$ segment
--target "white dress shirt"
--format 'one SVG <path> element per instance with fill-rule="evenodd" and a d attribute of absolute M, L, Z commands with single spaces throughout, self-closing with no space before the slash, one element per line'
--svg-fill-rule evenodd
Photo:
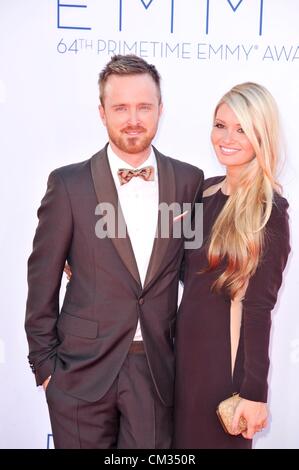
<path fill-rule="evenodd" d="M 124 217 L 134 253 L 142 285 L 144 284 L 145 278 L 153 247 L 157 225 L 158 215 L 159 196 L 157 164 L 153 148 L 148 158 L 138 169 L 150 165 L 154 167 L 154 181 L 146 181 L 139 177 L 134 177 L 127 183 L 121 186 L 117 173 L 118 170 L 122 168 L 137 169 L 132 166 L 121 159 L 114 153 L 109 144 L 107 150 L 109 164 L 117 191 L 120 204 Z M 142 340 L 140 324 L 139 319 L 133 341 L 138 341 Z"/>

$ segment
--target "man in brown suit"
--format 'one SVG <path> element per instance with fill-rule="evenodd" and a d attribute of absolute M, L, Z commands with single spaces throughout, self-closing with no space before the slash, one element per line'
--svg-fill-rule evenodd
<path fill-rule="evenodd" d="M 176 314 L 179 271 L 184 249 L 183 237 L 165 236 L 161 235 L 161 203 L 193 206 L 200 196 L 203 177 L 202 171 L 188 164 L 164 156 L 151 145 L 157 129 L 162 107 L 159 75 L 154 66 L 133 55 L 113 57 L 100 74 L 100 115 L 109 135 L 109 142 L 102 150 L 86 161 L 54 170 L 49 177 L 47 190 L 38 212 L 39 222 L 28 264 L 28 279 L 29 289 L 25 324 L 29 345 L 29 361 L 38 385 L 44 384 L 56 448 L 167 448 L 171 447 L 174 370 L 173 338 Z M 66 259 L 71 267 L 72 273 L 61 310 L 59 308 L 59 293 L 62 275 Z M 111 227 L 101 204 L 114 210 L 116 231 Z"/>

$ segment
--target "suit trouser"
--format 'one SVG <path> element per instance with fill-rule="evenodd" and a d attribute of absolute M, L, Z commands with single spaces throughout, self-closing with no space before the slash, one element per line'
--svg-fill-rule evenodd
<path fill-rule="evenodd" d="M 129 353 L 116 379 L 107 393 L 98 401 L 90 403 L 66 394 L 55 385 L 55 375 L 50 381 L 46 391 L 55 448 L 82 448 L 107 449 L 111 448 L 136 449 L 166 449 L 171 447 L 173 416 L 173 409 L 162 404 L 153 385 L 145 353 Z"/>

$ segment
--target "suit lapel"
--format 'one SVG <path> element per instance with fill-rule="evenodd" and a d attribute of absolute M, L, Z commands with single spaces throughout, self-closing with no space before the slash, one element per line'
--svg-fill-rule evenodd
<path fill-rule="evenodd" d="M 170 159 L 162 155 L 154 148 L 157 161 L 159 184 L 159 204 L 164 203 L 171 205 L 176 199 L 176 190 L 174 170 Z M 145 289 L 157 274 L 163 262 L 172 234 L 171 232 L 172 228 L 172 224 L 170 224 L 170 230 L 169 237 L 165 238 L 161 238 L 161 211 L 159 211 L 158 216 L 157 233 L 154 242 L 153 249 L 148 268 L 144 284 Z"/>
<path fill-rule="evenodd" d="M 123 262 L 137 283 L 141 284 L 138 269 L 135 258 L 130 239 L 128 234 L 123 238 L 118 238 L 118 225 L 122 223 L 122 227 L 126 227 L 124 217 L 120 206 L 118 202 L 118 197 L 117 192 L 111 172 L 107 155 L 107 145 L 105 148 L 91 158 L 91 172 L 94 186 L 97 197 L 98 203 L 109 203 L 113 205 L 116 214 L 115 229 L 115 237 L 109 237 Z"/>

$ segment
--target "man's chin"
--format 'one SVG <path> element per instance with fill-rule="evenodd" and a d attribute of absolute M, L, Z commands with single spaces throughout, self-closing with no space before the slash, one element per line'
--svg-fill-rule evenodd
<path fill-rule="evenodd" d="M 137 139 L 134 139 L 134 141 L 128 142 L 127 142 L 119 148 L 123 151 L 130 154 L 136 154 L 140 153 L 144 151 L 150 146 L 150 142 L 138 142 Z"/>

